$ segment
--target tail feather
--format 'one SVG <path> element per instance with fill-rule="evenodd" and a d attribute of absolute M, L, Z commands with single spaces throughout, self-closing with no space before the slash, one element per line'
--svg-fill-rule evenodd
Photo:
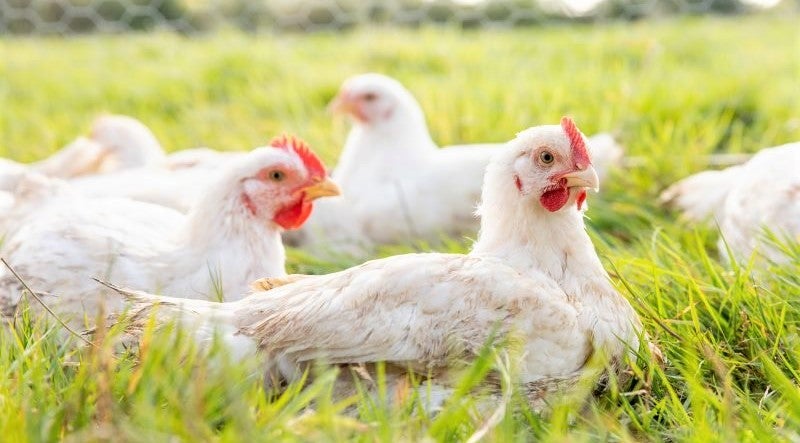
<path fill-rule="evenodd" d="M 123 315 L 112 317 L 108 323 L 112 327 L 122 322 L 126 335 L 138 340 L 147 329 L 154 326 L 158 328 L 170 324 L 175 324 L 191 333 L 199 344 L 204 346 L 219 338 L 228 345 L 234 356 L 251 355 L 256 352 L 256 344 L 254 340 L 241 334 L 234 314 L 235 302 L 224 303 L 201 300 L 161 296 L 139 291 L 122 288 L 115 285 L 98 279 L 93 280 L 120 295 L 132 305 Z"/>
<path fill-rule="evenodd" d="M 122 322 L 125 324 L 125 333 L 134 337 L 139 338 L 147 326 L 153 314 L 156 313 L 155 323 L 167 323 L 169 320 L 177 318 L 171 314 L 169 301 L 161 297 L 143 292 L 122 288 L 110 283 L 96 278 L 92 278 L 98 283 L 123 297 L 132 306 L 124 314 L 120 315 L 114 314 L 109 319 L 108 326 L 112 327 Z M 160 306 L 168 309 L 155 309 Z"/>
<path fill-rule="evenodd" d="M 142 303 L 158 303 L 165 297 L 162 297 L 144 292 L 122 288 L 111 283 L 95 278 L 91 278 L 96 282 L 108 288 L 122 296 L 127 302 Z"/>
<path fill-rule="evenodd" d="M 713 216 L 719 219 L 723 216 L 724 205 L 729 190 L 737 178 L 740 167 L 735 166 L 719 171 L 705 171 L 688 177 L 672 185 L 661 194 L 659 199 L 662 204 L 679 209 L 682 213 L 683 218 L 692 221 L 702 221 Z"/>

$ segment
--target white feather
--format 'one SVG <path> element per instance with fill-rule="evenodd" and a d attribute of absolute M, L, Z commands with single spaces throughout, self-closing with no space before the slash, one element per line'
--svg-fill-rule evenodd
<path fill-rule="evenodd" d="M 673 203 L 683 212 L 683 216 L 693 221 L 712 217 L 719 226 L 721 234 L 719 245 L 720 254 L 726 258 L 728 246 L 738 262 L 747 262 L 754 253 L 772 262 L 786 262 L 790 258 L 765 239 L 765 228 L 781 238 L 796 241 L 800 240 L 800 143 L 791 143 L 785 145 L 761 150 L 743 165 L 735 166 L 719 171 L 705 171 L 684 179 L 667 189 L 661 196 L 662 201 Z"/>

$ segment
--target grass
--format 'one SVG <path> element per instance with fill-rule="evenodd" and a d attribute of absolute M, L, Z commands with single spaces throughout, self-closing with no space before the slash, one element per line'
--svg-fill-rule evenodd
<path fill-rule="evenodd" d="M 800 439 L 800 247 L 787 245 L 795 260 L 765 273 L 719 263 L 714 227 L 687 227 L 657 205 L 656 196 L 668 183 L 705 167 L 703 155 L 714 152 L 745 152 L 800 139 L 800 71 L 796 15 L 728 19 L 692 18 L 630 24 L 544 27 L 525 30 L 464 32 L 445 29 L 410 31 L 374 29 L 342 34 L 259 36 L 224 34 L 191 39 L 170 35 L 87 37 L 71 39 L 0 39 L 0 153 L 25 161 L 41 157 L 87 129 L 90 119 L 100 112 L 130 113 L 150 125 L 169 150 L 201 145 L 222 149 L 249 149 L 286 130 L 304 136 L 332 165 L 346 133 L 346 123 L 331 120 L 323 109 L 346 76 L 365 71 L 380 71 L 400 78 L 423 103 L 434 138 L 441 143 L 503 141 L 525 127 L 572 115 L 586 133 L 613 129 L 631 153 L 647 158 L 641 167 L 616 173 L 603 184 L 603 194 L 590 197 L 589 226 L 599 252 L 620 290 L 631 300 L 669 361 L 662 371 L 645 359 L 637 386 L 614 389 L 594 399 L 582 389 L 541 416 L 530 411 L 515 393 L 484 438 L 489 441 L 771 441 Z M 109 339 L 90 349 L 60 340 L 53 322 L 25 317 L 14 331 L 0 331 L 0 433 L 4 441 L 91 440 L 161 441 L 173 438 L 190 441 L 464 440 L 482 427 L 492 410 L 477 408 L 470 387 L 498 364 L 490 353 L 463 376 L 464 389 L 435 417 L 415 412 L 413 400 L 401 405 L 360 395 L 342 404 L 330 400 L 332 370 L 324 367 L 308 389 L 293 386 L 280 396 L 265 396 L 253 361 L 232 361 L 221 348 L 203 354 L 179 334 L 149 334 L 137 355 L 112 354 Z M 289 266 L 291 271 L 328 272 L 354 264 L 349 260 L 329 261 L 291 250 Z M 452 240 L 438 249 L 463 251 L 466 243 Z M 383 254 L 409 251 L 409 244 L 385 248 Z M 361 412 L 356 420 L 342 413 L 353 406 Z"/>

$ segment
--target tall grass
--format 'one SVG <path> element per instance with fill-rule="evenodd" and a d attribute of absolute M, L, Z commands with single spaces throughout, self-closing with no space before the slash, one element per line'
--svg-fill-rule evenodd
<path fill-rule="evenodd" d="M 703 155 L 714 152 L 745 152 L 800 139 L 800 96 L 796 17 L 765 16 L 735 19 L 678 19 L 660 22 L 466 32 L 443 29 L 408 31 L 375 29 L 343 34 L 253 37 L 230 33 L 188 40 L 174 35 L 0 40 L 0 152 L 23 161 L 44 156 L 86 129 L 91 118 L 102 111 L 130 114 L 150 125 L 169 150 L 205 144 L 218 149 L 249 149 L 284 131 L 302 135 L 333 165 L 348 127 L 323 111 L 343 79 L 354 73 L 377 70 L 397 77 L 413 91 L 425 108 L 434 138 L 442 144 L 508 140 L 520 129 L 571 114 L 586 133 L 614 130 L 631 153 L 647 159 L 640 168 L 615 172 L 603 185 L 603 194 L 590 196 L 589 229 L 600 254 L 620 291 L 630 299 L 668 360 L 663 370 L 646 355 L 634 370 L 637 382 L 613 387 L 596 398 L 587 387 L 553 405 L 549 414 L 537 415 L 505 383 L 489 402 L 476 386 L 489 373 L 513 372 L 501 354 L 489 352 L 464 373 L 462 387 L 437 415 L 425 414 L 414 397 L 398 403 L 385 396 L 356 395 L 343 401 L 331 398 L 335 368 L 315 368 L 310 386 L 291 385 L 284 393 L 266 395 L 258 372 L 259 360 L 235 361 L 220 348 L 200 352 L 185 335 L 149 331 L 137 352 L 121 352 L 112 339 L 99 339 L 95 347 L 82 347 L 47 319 L 23 316 L 15 327 L 0 330 L 0 434 L 3 441 L 73 440 L 189 441 L 460 440 L 481 435 L 488 441 L 594 441 L 598 440 L 797 441 L 800 436 L 800 333 L 800 256 L 796 242 L 785 244 L 794 261 L 764 270 L 722 262 L 717 253 L 715 227 L 688 227 L 656 204 L 657 193 L 674 180 L 705 167 Z M 289 271 L 328 272 L 352 265 L 354 260 L 329 260 L 290 250 Z M 456 239 L 436 248 L 462 252 L 470 243 Z M 411 250 L 412 245 L 386 247 L 382 255 Z"/>

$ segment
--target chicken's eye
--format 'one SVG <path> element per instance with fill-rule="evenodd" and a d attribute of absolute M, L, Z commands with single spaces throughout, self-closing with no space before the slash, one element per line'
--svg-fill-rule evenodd
<path fill-rule="evenodd" d="M 554 161 L 554 157 L 552 153 L 548 151 L 542 151 L 539 155 L 539 157 L 540 161 L 544 164 L 550 164 Z"/>
<path fill-rule="evenodd" d="M 363 96 L 363 100 L 367 102 L 371 102 L 377 99 L 377 95 L 374 93 L 365 93 Z"/>
<path fill-rule="evenodd" d="M 269 178 L 273 181 L 277 182 L 281 181 L 285 178 L 285 174 L 281 171 L 277 170 L 274 170 L 269 173 Z"/>

